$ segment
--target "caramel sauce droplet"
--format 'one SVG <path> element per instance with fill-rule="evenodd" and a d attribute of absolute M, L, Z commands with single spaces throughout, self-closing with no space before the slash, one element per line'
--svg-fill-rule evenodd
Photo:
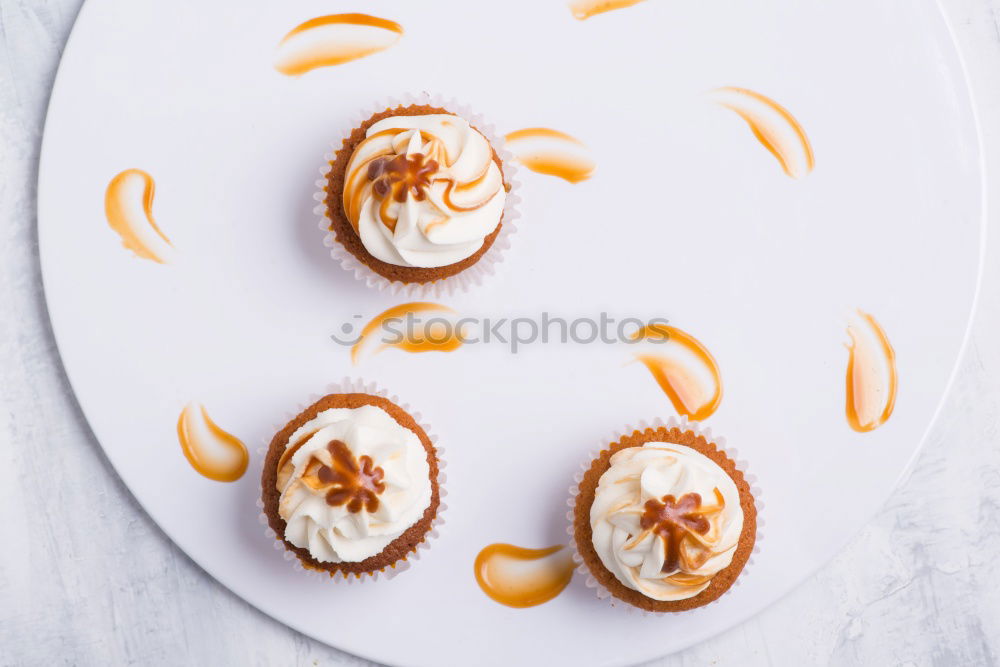
<path fill-rule="evenodd" d="M 506 135 L 506 146 L 516 156 L 519 163 L 537 173 L 559 177 L 571 183 L 578 183 L 590 178 L 596 170 L 596 164 L 587 153 L 586 146 L 576 138 L 554 129 L 537 127 L 517 130 Z"/>
<path fill-rule="evenodd" d="M 237 438 L 218 427 L 208 414 L 205 408 L 199 404 L 192 402 L 187 405 L 180 414 L 177 425 L 178 438 L 185 456 L 196 471 L 209 479 L 225 482 L 237 481 L 244 473 L 248 465 L 249 457 L 246 446 Z"/>
<path fill-rule="evenodd" d="M 711 92 L 710 97 L 717 103 L 737 113 L 750 127 L 754 135 L 777 159 L 786 174 L 795 179 L 802 178 L 813 170 L 815 162 L 812 146 L 802 126 L 788 110 L 774 100 L 752 90 L 736 87 L 723 87 Z"/>
<path fill-rule="evenodd" d="M 545 603 L 559 595 L 571 580 L 574 566 L 570 552 L 565 546 L 558 545 L 542 549 L 530 549 L 502 543 L 488 545 L 477 556 L 474 567 L 476 579 L 483 592 L 498 603 L 515 608 L 527 608 Z"/>
<path fill-rule="evenodd" d="M 359 13 L 350 13 L 318 17 L 302 23 L 286 34 L 279 44 L 275 67 L 281 73 L 292 76 L 299 75 L 320 67 L 339 65 L 364 57 L 391 47 L 403 34 L 403 27 L 390 20 Z"/>
<path fill-rule="evenodd" d="M 105 193 L 105 211 L 108 224 L 121 238 L 123 246 L 133 252 L 138 257 L 160 263 L 166 263 L 173 254 L 173 245 L 157 225 L 152 214 L 155 185 L 153 178 L 147 173 L 139 169 L 129 169 L 117 174 L 110 182 Z"/>
<path fill-rule="evenodd" d="M 637 354 L 637 360 L 644 364 L 669 399 L 678 413 L 696 421 L 704 420 L 714 414 L 722 400 L 723 390 L 721 375 L 717 362 L 705 346 L 691 335 L 675 327 L 657 324 L 643 327 L 632 336 L 633 340 L 648 339 L 663 341 L 666 351 L 675 354 Z"/>
<path fill-rule="evenodd" d="M 846 414 L 849 425 L 857 432 L 871 432 L 886 422 L 892 414 L 896 397 L 898 380 L 894 350 L 882 328 L 873 316 L 859 310 L 860 322 L 847 326 L 851 341 L 848 346 L 849 354 L 846 377 Z"/>
<path fill-rule="evenodd" d="M 610 11 L 629 7 L 637 4 L 644 0 L 576 0 L 569 5 L 574 18 L 580 20 L 584 20 L 596 15 Z"/>
<path fill-rule="evenodd" d="M 424 322 L 420 328 L 407 332 L 402 327 L 398 329 L 400 335 L 396 336 L 396 331 L 390 332 L 398 341 L 386 342 L 376 349 L 375 353 L 388 348 L 394 348 L 410 353 L 437 352 L 452 352 L 464 344 L 463 333 L 455 326 L 445 326 L 443 322 Z M 362 350 L 380 328 L 391 320 L 404 318 L 408 315 L 429 312 L 438 312 L 443 314 L 454 313 L 453 309 L 440 304 L 429 302 L 411 302 L 397 305 L 372 318 L 363 328 L 358 340 L 351 349 L 351 358 L 353 363 L 357 364 Z"/>

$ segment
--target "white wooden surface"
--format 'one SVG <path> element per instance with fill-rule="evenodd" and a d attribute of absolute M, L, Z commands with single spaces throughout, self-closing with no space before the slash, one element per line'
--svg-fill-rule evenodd
<path fill-rule="evenodd" d="M 46 103 L 60 54 L 81 0 L 0 0 L 0 389 L 0 518 L 5 536 L 0 554 L 0 664 L 225 664 L 370 665 L 304 637 L 263 616 L 209 578 L 158 531 L 111 470 L 67 386 L 48 323 L 39 272 L 35 212 L 35 178 Z M 696 647 L 652 663 L 660 666 L 798 664 L 947 665 L 996 663 L 1000 645 L 1000 569 L 994 564 L 1000 548 L 1000 309 L 1000 253 L 990 252 L 974 334 L 944 412 L 913 471 L 889 502 L 831 564 L 761 616 Z M 970 69 L 984 127 L 994 201 L 1000 197 L 1000 0 L 943 0 Z M 990 232 L 1000 247 L 1000 212 L 992 220 Z M 927 326 L 934 326 L 934 312 L 927 311 Z"/>

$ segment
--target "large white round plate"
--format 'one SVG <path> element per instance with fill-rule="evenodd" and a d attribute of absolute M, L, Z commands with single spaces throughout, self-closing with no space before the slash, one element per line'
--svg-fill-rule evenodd
<path fill-rule="evenodd" d="M 780 597 L 824 563 L 881 505 L 915 453 L 938 409 L 962 347 L 977 288 L 983 215 L 980 156 L 974 113 L 956 50 L 937 5 L 929 0 L 647 2 L 580 22 L 560 0 L 492 3 L 245 2 L 89 0 L 79 17 L 61 65 L 45 132 L 39 194 L 41 256 L 48 301 L 59 348 L 80 403 L 111 462 L 149 514 L 206 571 L 261 610 L 321 641 L 376 660 L 406 665 L 631 663 L 682 648 L 744 620 Z M 312 213 L 314 182 L 324 151 L 357 111 L 387 96 L 423 90 L 458 96 L 505 131 L 530 126 L 554 127 L 585 140 L 600 166 L 594 178 L 576 186 L 522 170 L 523 220 L 498 274 L 480 289 L 445 300 L 460 313 L 495 316 L 660 317 L 694 334 L 716 355 L 725 381 L 725 400 L 708 423 L 747 459 L 763 490 L 766 524 L 760 550 L 740 584 L 718 603 L 696 613 L 655 617 L 627 614 L 596 599 L 579 576 L 557 600 L 518 611 L 493 603 L 475 585 L 472 560 L 483 546 L 498 541 L 540 547 L 565 541 L 565 496 L 575 470 L 616 428 L 673 412 L 663 393 L 623 345 L 529 345 L 514 355 L 502 345 L 471 345 L 451 354 L 408 355 L 390 350 L 352 367 L 347 350 L 329 339 L 346 322 L 357 323 L 403 300 L 367 289 L 329 259 Z M 441 536 L 419 562 L 394 580 L 359 586 L 322 585 L 290 568 L 257 523 L 259 445 L 306 399 L 345 374 L 375 380 L 423 413 L 448 452 L 448 510 Z M 273 69 L 276 44 L 286 32 L 306 18 L 357 10 L 399 21 L 406 33 L 397 46 L 369 58 L 291 78 Z M 859 307 L 876 315 L 896 348 L 900 380 L 895 415 L 875 433 L 856 434 L 844 420 L 845 317 Z M 773 97 L 795 114 L 813 142 L 817 167 L 805 180 L 790 180 L 736 115 L 705 100 L 704 91 L 723 85 L 745 86 Z M 103 192 L 113 175 L 135 166 L 156 178 L 155 218 L 177 248 L 177 260 L 164 266 L 130 256 L 104 221 Z M 247 441 L 254 453 L 250 471 L 234 485 L 209 481 L 187 465 L 174 428 L 183 404 L 201 401 L 220 425 Z"/>

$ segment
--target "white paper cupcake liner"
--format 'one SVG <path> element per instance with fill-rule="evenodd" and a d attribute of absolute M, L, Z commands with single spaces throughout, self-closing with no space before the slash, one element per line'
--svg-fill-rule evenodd
<path fill-rule="evenodd" d="M 319 218 L 318 225 L 325 235 L 322 243 L 331 249 L 330 254 L 343 268 L 370 287 L 394 295 L 402 295 L 414 298 L 436 298 L 466 291 L 480 284 L 496 272 L 497 265 L 503 261 L 503 255 L 510 245 L 510 237 L 515 233 L 521 199 L 517 193 L 521 183 L 516 179 L 517 170 L 513 154 L 504 148 L 505 140 L 481 114 L 476 113 L 467 105 L 440 95 L 422 92 L 418 94 L 405 94 L 400 98 L 388 98 L 360 111 L 346 128 L 331 143 L 331 151 L 324 155 L 314 199 L 318 203 L 313 210 Z M 327 177 L 336 153 L 354 130 L 376 113 L 401 106 L 426 105 L 444 108 L 466 120 L 485 136 L 501 160 L 505 183 L 510 185 L 503 212 L 501 231 L 489 249 L 476 263 L 455 275 L 428 283 L 407 283 L 390 280 L 374 271 L 358 259 L 336 240 L 334 233 L 330 229 L 331 221 L 327 213 L 326 198 Z"/>
<path fill-rule="evenodd" d="M 334 394 L 359 393 L 374 395 L 387 399 L 411 415 L 428 436 L 435 450 L 439 470 L 437 479 L 440 499 L 436 515 L 422 541 L 402 559 L 380 571 L 358 574 L 314 570 L 304 566 L 297 556 L 286 548 L 284 542 L 268 524 L 268 516 L 263 512 L 262 487 L 258 486 L 257 506 L 259 510 L 258 520 L 264 527 L 264 533 L 271 541 L 274 548 L 283 553 L 283 558 L 294 568 L 317 580 L 342 581 L 352 583 L 393 578 L 410 567 L 413 561 L 419 560 L 421 552 L 430 548 L 430 541 L 439 537 L 439 527 L 445 523 L 442 515 L 447 508 L 444 499 L 447 494 L 445 487 L 446 479 L 444 453 L 437 443 L 437 437 L 431 433 L 429 426 L 422 422 L 420 413 L 412 411 L 409 405 L 400 401 L 397 396 L 390 394 L 373 382 L 365 382 L 359 379 L 345 378 L 340 382 L 329 385 L 323 395 L 314 394 L 294 412 L 286 413 L 284 422 L 273 426 L 272 433 L 277 433 L 292 419 L 325 395 Z M 258 458 L 261 462 L 257 472 L 259 479 L 272 439 L 268 438 L 258 450 Z"/>
<path fill-rule="evenodd" d="M 665 421 L 658 418 L 651 422 L 639 421 L 637 426 L 626 425 L 621 431 L 613 433 L 600 449 L 595 451 L 581 464 L 581 468 L 574 476 L 574 483 L 569 489 L 567 504 L 570 508 L 566 515 L 568 523 L 567 531 L 573 560 L 577 565 L 576 572 L 584 576 L 586 587 L 592 589 L 597 597 L 608 602 L 612 607 L 624 609 L 628 613 L 636 613 L 645 616 L 660 616 L 673 613 L 696 614 L 722 599 L 741 583 L 747 575 L 759 551 L 763 536 L 764 519 L 763 515 L 764 505 L 761 499 L 762 491 L 756 484 L 756 477 L 747 472 L 747 461 L 739 459 L 737 450 L 725 447 L 725 438 L 713 435 L 711 428 L 704 427 L 683 417 L 671 417 Z M 637 431 L 643 431 L 650 428 L 656 429 L 661 428 L 677 428 L 684 432 L 689 431 L 713 444 L 731 460 L 750 486 L 757 515 L 755 541 L 749 559 L 732 585 L 716 599 L 699 607 L 681 612 L 643 610 L 617 598 L 592 575 L 579 551 L 574 532 L 575 508 L 580 483 L 596 458 L 613 444 Z"/>

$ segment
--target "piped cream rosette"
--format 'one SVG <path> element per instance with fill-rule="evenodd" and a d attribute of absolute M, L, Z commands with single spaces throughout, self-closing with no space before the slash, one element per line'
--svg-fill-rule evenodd
<path fill-rule="evenodd" d="M 500 169 L 493 158 L 493 151 L 485 137 L 462 118 L 447 114 L 392 116 L 378 121 L 367 130 L 367 137 L 356 147 L 347 166 L 343 199 L 344 211 L 367 251 L 382 262 L 404 267 L 434 268 L 453 264 L 474 255 L 500 222 L 507 193 Z"/>

